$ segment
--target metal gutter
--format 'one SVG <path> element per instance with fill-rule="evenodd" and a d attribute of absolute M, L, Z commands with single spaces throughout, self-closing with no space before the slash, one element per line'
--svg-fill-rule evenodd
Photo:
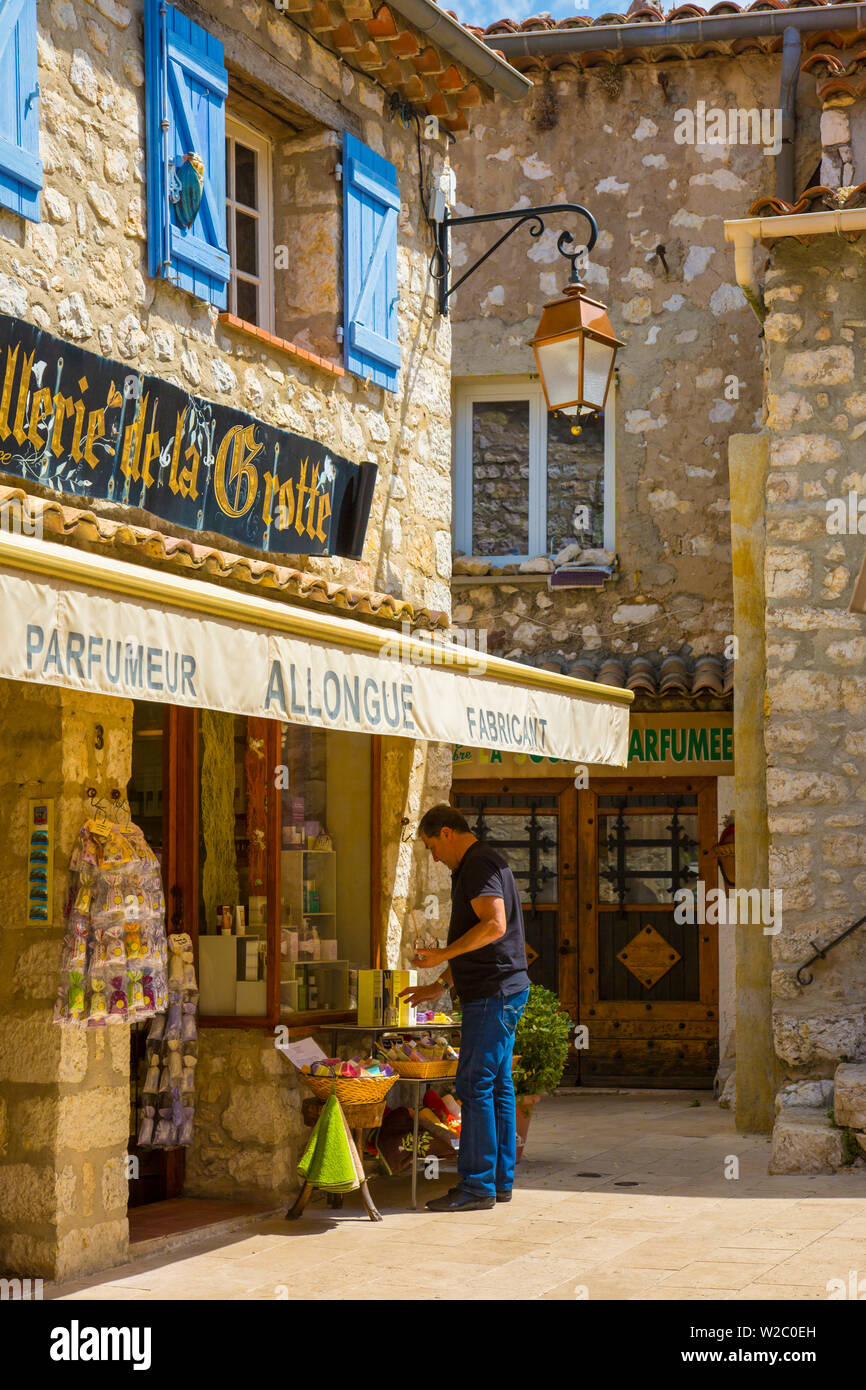
<path fill-rule="evenodd" d="M 686 45 L 772 35 L 782 36 L 788 27 L 802 32 L 831 31 L 843 29 L 866 29 L 866 4 L 843 4 L 814 7 L 753 12 L 741 14 L 669 21 L 658 23 L 637 23 L 617 25 L 588 25 L 569 29 L 535 30 L 527 32 L 487 34 L 483 42 L 502 51 L 507 58 L 599 51 L 619 51 L 667 45 Z"/>
<path fill-rule="evenodd" d="M 464 65 L 499 94 L 512 101 L 520 100 L 533 85 L 532 81 L 493 53 L 487 43 L 477 38 L 430 0 L 389 0 L 390 6 L 438 46 Z M 498 40 L 493 46 L 499 48 Z"/>
<path fill-rule="evenodd" d="M 254 626 L 261 630 L 288 633 L 308 641 L 382 656 L 385 649 L 390 656 L 398 647 L 400 659 L 415 665 L 431 665 L 431 641 L 330 614 L 320 614 L 168 572 L 161 572 L 24 535 L 0 532 L 0 565 L 37 576 L 44 575 L 78 586 L 82 585 L 147 602 L 151 608 L 172 607 L 187 612 Z M 434 665 L 483 678 L 493 678 L 513 686 L 533 688 L 628 707 L 634 700 L 634 692 L 544 670 L 485 653 L 477 654 L 463 645 L 436 639 Z"/>
<path fill-rule="evenodd" d="M 725 239 L 734 245 L 736 280 L 759 319 L 763 322 L 767 313 L 754 268 L 754 245 L 757 240 L 776 239 L 788 236 L 835 234 L 866 231 L 866 209 L 834 210 L 777 216 L 730 220 L 724 223 Z"/>

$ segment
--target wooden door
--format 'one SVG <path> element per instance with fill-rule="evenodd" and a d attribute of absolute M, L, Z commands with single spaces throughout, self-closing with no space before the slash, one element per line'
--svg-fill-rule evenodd
<path fill-rule="evenodd" d="M 718 1062 L 718 958 L 717 927 L 676 922 L 674 892 L 679 888 L 695 889 L 699 879 L 716 888 L 717 874 L 712 849 L 717 837 L 715 779 L 610 779 L 578 793 L 579 1022 L 588 1029 L 587 1046 L 579 1052 L 581 1085 L 711 1087 Z"/>
<path fill-rule="evenodd" d="M 452 803 L 464 813 L 475 835 L 500 849 L 512 869 L 520 892 L 526 935 L 528 970 L 531 981 L 557 994 L 574 1021 L 577 1017 L 576 866 L 576 803 L 573 785 L 569 780 L 519 780 L 509 781 L 461 781 L 453 785 Z"/>

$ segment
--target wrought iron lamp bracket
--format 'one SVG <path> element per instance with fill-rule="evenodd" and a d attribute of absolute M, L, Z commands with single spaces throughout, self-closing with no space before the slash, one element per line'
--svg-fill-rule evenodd
<path fill-rule="evenodd" d="M 529 222 L 529 234 L 537 240 L 545 231 L 544 216 L 564 212 L 577 213 L 589 223 L 589 234 L 585 244 L 570 252 L 564 248 L 574 244 L 574 236 L 569 230 L 563 230 L 557 238 L 557 251 L 570 262 L 569 284 L 579 284 L 577 262 L 592 250 L 598 238 L 598 226 L 592 214 L 583 205 L 564 203 L 532 208 L 445 218 L 437 224 L 437 248 L 439 263 L 439 280 L 440 314 L 448 314 L 448 298 L 516 231 Z M 511 221 L 511 226 L 450 286 L 446 284 L 450 265 L 450 228 L 480 223 Z"/>

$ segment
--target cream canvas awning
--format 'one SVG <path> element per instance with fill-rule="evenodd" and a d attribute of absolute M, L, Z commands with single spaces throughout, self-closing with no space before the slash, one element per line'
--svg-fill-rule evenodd
<path fill-rule="evenodd" d="M 456 643 L 386 629 L 96 555 L 24 535 L 4 534 L 0 536 L 0 677 L 61 686 L 75 690 L 287 720 L 321 727 L 547 755 L 584 763 L 627 765 L 629 692 L 567 677 L 474 651 Z"/>

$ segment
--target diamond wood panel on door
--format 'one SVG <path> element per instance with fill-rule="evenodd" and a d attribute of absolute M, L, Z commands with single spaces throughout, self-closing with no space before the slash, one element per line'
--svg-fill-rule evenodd
<path fill-rule="evenodd" d="M 580 1083 L 591 1085 L 711 1087 L 718 1061 L 718 944 L 716 927 L 676 922 L 674 894 L 680 888 L 694 889 L 700 879 L 715 888 L 718 874 L 711 850 L 717 836 L 715 779 L 612 779 L 578 792 L 578 838 L 579 1022 L 588 1028 L 589 1046 L 580 1053 Z"/>

